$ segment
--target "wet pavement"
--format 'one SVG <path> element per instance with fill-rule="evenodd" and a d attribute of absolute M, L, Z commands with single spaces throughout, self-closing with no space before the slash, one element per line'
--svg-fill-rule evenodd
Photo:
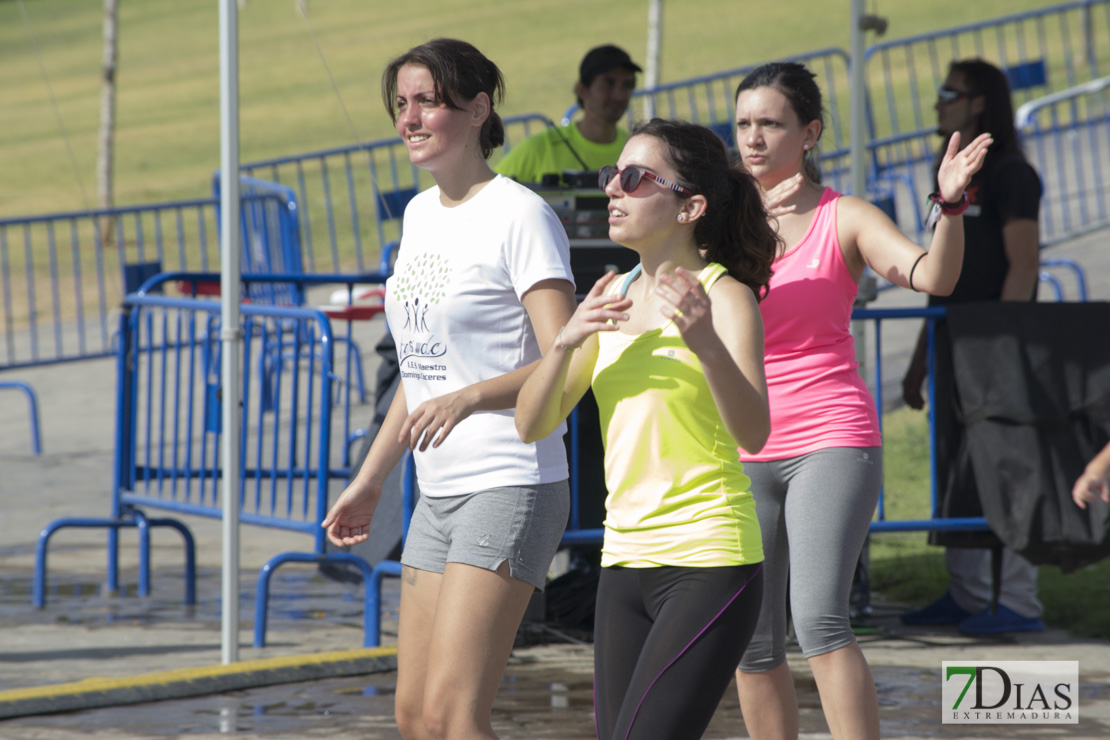
<path fill-rule="evenodd" d="M 1026 641 L 979 643 L 951 634 L 887 636 L 862 639 L 878 686 L 883 737 L 895 738 L 1104 738 L 1110 736 L 1110 691 L 1107 687 L 1107 645 L 1077 644 L 1062 634 L 1048 633 Z M 95 738 L 218 737 L 232 734 L 251 737 L 399 738 L 391 718 L 395 673 L 383 673 L 264 687 L 191 698 L 0 721 L 0 736 L 6 739 L 91 737 Z M 940 724 L 940 660 L 985 659 L 1079 659 L 1081 668 L 1080 721 L 1078 725 L 957 727 Z M 553 644 L 517 649 L 504 677 L 494 710 L 494 727 L 501 737 L 575 740 L 593 737 L 591 651 L 590 646 Z M 796 650 L 789 655 L 799 692 L 802 738 L 828 738 L 813 679 Z M 705 737 L 717 739 L 746 737 L 734 689 L 729 688 Z M 162 660 L 178 660 L 172 650 L 160 654 Z M 131 665 L 147 663 L 132 656 Z"/>
<path fill-rule="evenodd" d="M 173 669 L 208 670 L 220 663 L 220 523 L 189 517 L 198 545 L 198 604 L 182 605 L 181 541 L 173 535 L 153 537 L 153 597 L 135 595 L 134 531 L 121 533 L 121 594 L 104 596 L 105 538 L 103 531 L 65 530 L 52 539 L 47 608 L 38 611 L 29 604 L 36 535 L 45 523 L 62 516 L 105 516 L 111 481 L 114 369 L 111 359 L 34 369 L 2 376 L 31 382 L 40 396 L 44 455 L 30 455 L 23 398 L 0 396 L 0 647 L 0 692 L 55 685 L 93 677 L 130 679 Z M 972 640 L 950 630 L 912 631 L 897 623 L 898 606 L 878 603 L 871 631 L 859 637 L 878 686 L 883 737 L 907 738 L 1110 738 L 1110 643 L 1075 639 L 1058 630 L 999 640 Z M 387 662 L 375 672 L 230 690 L 193 697 L 0 720 L 0 739 L 49 738 L 263 737 L 398 738 L 391 712 L 395 676 Z M 250 648 L 254 585 L 259 566 L 297 535 L 244 526 L 241 550 L 241 659 L 269 661 L 351 650 L 362 646 L 362 586 L 338 583 L 319 576 L 312 566 L 286 565 L 274 575 L 268 647 Z M 1035 727 L 1018 725 L 964 726 L 940 724 L 941 662 L 947 660 L 1078 660 L 1080 669 L 1079 724 Z M 592 647 L 554 641 L 515 649 L 494 708 L 494 727 L 502 737 L 575 740 L 594 737 L 592 711 Z M 1106 234 L 1054 249 L 1054 256 L 1079 258 L 1087 268 L 1092 300 L 1110 298 L 1110 251 L 1101 248 Z M 788 653 L 798 690 L 803 738 L 828 738 L 812 676 L 798 650 Z M 727 691 L 705 738 L 746 738 L 734 690 Z M 397 586 L 386 579 L 383 644 L 395 644 Z M 916 326 L 904 338 L 884 336 L 884 354 L 909 352 Z M 877 305 L 908 305 L 921 297 L 892 290 Z M 366 351 L 367 377 L 373 377 L 373 353 Z"/>

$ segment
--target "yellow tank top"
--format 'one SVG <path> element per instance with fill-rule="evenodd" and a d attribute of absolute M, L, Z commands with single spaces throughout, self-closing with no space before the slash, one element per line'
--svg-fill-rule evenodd
<path fill-rule="evenodd" d="M 602 566 L 647 567 L 669 566 L 712 567 L 748 564 L 763 561 L 761 538 L 749 480 L 737 455 L 738 444 L 724 426 L 696 355 L 684 343 L 676 326 L 670 321 L 662 327 L 636 336 L 615 332 L 598 332 L 600 350 L 591 385 L 599 408 L 605 451 L 605 475 L 608 488 Z M 726 269 L 712 262 L 698 276 L 707 291 Z M 617 278 L 615 285 L 631 282 Z"/>

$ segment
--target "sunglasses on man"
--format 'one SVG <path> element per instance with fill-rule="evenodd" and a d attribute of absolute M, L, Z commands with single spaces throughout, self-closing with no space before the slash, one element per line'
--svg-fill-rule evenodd
<path fill-rule="evenodd" d="M 651 180 L 664 187 L 688 195 L 694 195 L 692 191 L 682 186 L 668 181 L 650 172 L 633 165 L 631 165 L 621 170 L 614 166 L 605 166 L 600 169 L 598 175 L 599 187 L 603 192 L 614 178 L 619 177 L 619 183 L 622 190 L 626 193 L 632 193 L 638 188 L 645 178 Z"/>
<path fill-rule="evenodd" d="M 958 90 L 945 86 L 940 86 L 937 91 L 938 102 L 949 104 L 971 95 L 969 91 Z"/>

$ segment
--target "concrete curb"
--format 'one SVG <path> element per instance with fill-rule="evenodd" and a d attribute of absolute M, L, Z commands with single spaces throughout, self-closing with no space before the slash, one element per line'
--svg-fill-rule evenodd
<path fill-rule="evenodd" d="M 227 665 L 216 665 L 116 678 L 91 678 L 75 682 L 29 688 L 0 691 L 0 719 L 182 698 L 280 684 L 391 671 L 396 669 L 396 647 L 345 650 L 297 656 L 289 656 L 248 661 Z"/>

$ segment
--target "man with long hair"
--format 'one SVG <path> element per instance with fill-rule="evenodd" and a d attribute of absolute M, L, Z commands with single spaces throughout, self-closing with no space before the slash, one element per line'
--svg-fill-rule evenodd
<path fill-rule="evenodd" d="M 979 301 L 1035 301 L 1039 267 L 1039 240 L 1038 217 L 1042 187 L 1038 176 L 1021 151 L 1007 78 L 998 67 L 979 59 L 953 61 L 937 99 L 938 133 L 945 140 L 959 131 L 961 147 L 983 132 L 994 138 L 983 166 L 966 190 L 969 203 L 964 215 L 965 247 L 962 271 L 954 291 L 946 297 L 930 296 L 930 306 Z M 946 565 L 950 575 L 949 590 L 927 607 L 902 615 L 903 623 L 917 625 L 957 625 L 962 633 L 981 634 L 1044 630 L 1043 607 L 1037 598 L 1036 566 L 1006 547 L 1003 552 L 1001 591 L 997 611 L 991 612 L 990 552 L 987 548 L 999 544 L 992 533 L 933 533 L 930 542 L 947 546 Z M 978 494 L 969 462 L 959 453 L 964 432 L 956 418 L 952 360 L 941 321 L 936 348 L 935 404 L 937 432 L 937 468 L 948 516 L 967 514 L 958 510 L 962 502 L 978 502 Z M 926 376 L 926 342 L 924 328 L 903 384 L 904 401 L 915 410 L 923 408 L 922 385 Z"/>

